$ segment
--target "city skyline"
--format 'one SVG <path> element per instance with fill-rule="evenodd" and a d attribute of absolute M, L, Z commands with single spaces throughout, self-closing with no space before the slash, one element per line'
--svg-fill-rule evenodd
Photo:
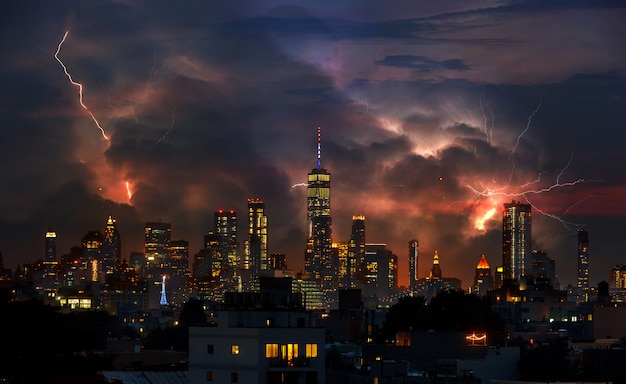
<path fill-rule="evenodd" d="M 307 235 L 307 175 L 316 165 L 315 129 L 322 127 L 324 168 L 332 175 L 332 241 L 349 242 L 353 215 L 365 215 L 367 243 L 386 243 L 398 257 L 400 284 L 408 285 L 408 241 L 419 240 L 421 272 L 437 249 L 445 276 L 459 277 L 467 288 L 483 253 L 493 269 L 502 263 L 502 205 L 514 200 L 533 205 L 532 246 L 555 260 L 560 283 L 576 285 L 578 254 L 577 229 L 589 232 L 589 286 L 596 286 L 614 265 L 626 262 L 622 255 L 626 242 L 620 232 L 626 222 L 623 128 L 626 118 L 626 56 L 620 40 L 626 33 L 626 6 L 614 1 L 503 2 L 415 4 L 391 2 L 267 2 L 248 4 L 189 2 L 182 7 L 166 3 L 72 1 L 34 6 L 13 0 L 2 6 L 6 19 L 0 73 L 4 85 L 0 107 L 0 171 L 3 176 L 0 203 L 0 251 L 8 268 L 45 257 L 45 231 L 55 230 L 57 255 L 69 252 L 89 230 L 103 230 L 108 216 L 112 216 L 122 237 L 122 258 L 142 249 L 144 223 L 162 221 L 172 224 L 172 238 L 189 240 L 190 255 L 203 248 L 203 238 L 212 228 L 214 211 L 232 209 L 245 218 L 247 198 L 263 199 L 268 220 L 268 253 L 285 253 L 290 270 L 303 270 Z"/>

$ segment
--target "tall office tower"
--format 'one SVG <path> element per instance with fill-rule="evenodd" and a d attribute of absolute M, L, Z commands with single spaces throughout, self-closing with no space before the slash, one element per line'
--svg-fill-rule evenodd
<path fill-rule="evenodd" d="M 102 274 L 102 246 L 104 239 L 104 237 L 100 231 L 90 231 L 83 237 L 82 242 L 83 255 L 81 265 L 80 280 L 94 282 L 104 282 L 104 277 Z"/>
<path fill-rule="evenodd" d="M 169 274 L 171 260 L 170 256 L 171 238 L 171 226 L 169 223 L 157 222 L 147 222 L 145 225 L 145 233 L 144 252 L 146 264 L 144 272 L 149 282 L 161 281 L 163 274 Z"/>
<path fill-rule="evenodd" d="M 385 298 L 392 296 L 395 292 L 397 288 L 397 257 L 392 251 L 387 248 L 387 244 L 365 244 L 365 267 L 362 278 L 363 284 L 362 291 L 365 296 L 377 296 L 379 300 Z"/>
<path fill-rule="evenodd" d="M 104 232 L 104 239 L 102 247 L 102 254 L 103 268 L 105 275 L 112 275 L 116 267 L 122 264 L 121 251 L 121 238 L 114 219 L 109 215 Z"/>
<path fill-rule="evenodd" d="M 365 257 L 365 215 L 353 215 L 352 222 L 351 236 L 348 244 L 347 275 L 346 279 L 349 283 L 343 287 L 347 288 L 357 288 L 357 277 L 361 269 L 364 265 Z"/>
<path fill-rule="evenodd" d="M 418 269 L 419 245 L 418 240 L 413 240 L 409 241 L 408 246 L 409 270 L 409 290 L 413 291 L 417 289 Z"/>
<path fill-rule="evenodd" d="M 43 274 L 43 278 L 45 282 L 47 287 L 54 286 L 56 282 L 58 263 L 56 252 L 56 233 L 49 228 L 45 235 L 46 251 L 45 258 L 43 262 L 44 269 Z"/>
<path fill-rule="evenodd" d="M 305 270 L 308 277 L 314 280 L 319 284 L 322 291 L 327 292 L 336 289 L 336 275 L 332 269 L 331 247 L 332 243 L 331 237 L 332 223 L 330 208 L 330 173 L 321 166 L 321 131 L 318 126 L 317 137 L 317 167 L 312 169 L 308 176 L 307 201 L 307 243 L 305 255 Z"/>
<path fill-rule="evenodd" d="M 56 248 L 56 242 L 57 234 L 52 229 L 48 229 L 48 230 L 45 235 L 46 241 L 46 248 L 45 261 L 57 261 Z"/>
<path fill-rule="evenodd" d="M 220 279 L 224 289 L 235 289 L 240 275 L 240 259 L 237 247 L 237 217 L 236 212 L 232 210 L 227 211 L 221 210 L 217 210 L 214 216 L 214 233 L 217 235 L 219 243 L 218 248 L 218 257 L 221 263 Z"/>
<path fill-rule="evenodd" d="M 491 273 L 491 269 L 486 259 L 484 253 L 476 267 L 475 271 L 474 282 L 472 292 L 481 296 L 486 295 L 489 290 L 493 288 L 494 284 L 494 281 Z"/>
<path fill-rule="evenodd" d="M 504 203 L 503 220 L 503 260 L 504 274 L 503 278 L 506 280 L 514 280 L 519 284 L 523 276 L 530 271 L 531 255 L 532 246 L 531 237 L 531 205 L 518 202 Z"/>
<path fill-rule="evenodd" d="M 430 275 L 430 279 L 441 279 L 442 277 L 442 273 L 441 268 L 439 264 L 439 257 L 438 252 L 439 251 L 435 250 L 433 260 L 433 265 L 431 269 Z"/>
<path fill-rule="evenodd" d="M 242 269 L 251 271 L 250 276 L 251 282 L 259 278 L 260 271 L 269 269 L 267 247 L 267 217 L 265 214 L 265 203 L 260 199 L 250 198 L 247 200 L 248 206 L 248 226 L 247 239 L 244 246 L 244 256 Z"/>
<path fill-rule="evenodd" d="M 169 303 L 177 305 L 182 305 L 189 299 L 190 293 L 188 282 L 191 278 L 188 265 L 189 257 L 189 243 L 185 240 L 172 240 L 170 249 L 171 265 L 171 272 L 167 279 L 168 281 Z"/>
<path fill-rule="evenodd" d="M 337 264 L 336 273 L 337 274 L 338 288 L 351 288 L 351 277 L 349 267 L 350 267 L 349 254 L 349 244 L 344 242 L 340 243 L 336 242 L 332 242 L 332 259 L 336 260 Z"/>
<path fill-rule="evenodd" d="M 577 303 L 589 302 L 589 292 L 590 288 L 589 283 L 589 266 L 588 243 L 588 232 L 583 229 L 578 229 L 578 273 L 577 284 L 578 292 Z"/>

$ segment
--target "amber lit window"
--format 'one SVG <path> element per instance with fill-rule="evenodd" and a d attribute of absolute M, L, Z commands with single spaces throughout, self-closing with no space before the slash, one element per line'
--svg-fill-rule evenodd
<path fill-rule="evenodd" d="M 239 353 L 239 346 L 237 345 L 232 345 L 231 348 L 231 354 L 234 355 L 238 355 Z"/>
<path fill-rule="evenodd" d="M 278 357 L 278 344 L 266 344 L 266 348 L 265 355 L 266 358 L 274 358 Z"/>
<path fill-rule="evenodd" d="M 207 381 L 211 382 L 214 381 L 214 372 L 212 371 L 208 371 L 207 374 Z"/>
<path fill-rule="evenodd" d="M 318 353 L 318 348 L 317 344 L 306 344 L 305 347 L 305 357 L 310 358 L 316 358 Z"/>
<path fill-rule="evenodd" d="M 298 344 L 284 344 L 282 345 L 281 346 L 281 358 L 285 360 L 291 360 L 298 357 Z"/>

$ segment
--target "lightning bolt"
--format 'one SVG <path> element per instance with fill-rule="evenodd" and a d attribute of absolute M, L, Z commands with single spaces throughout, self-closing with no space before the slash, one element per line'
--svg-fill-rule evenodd
<path fill-rule="evenodd" d="M 129 181 L 125 181 L 125 185 L 127 194 L 129 201 L 132 199 L 132 193 L 130 183 Z"/>
<path fill-rule="evenodd" d="M 483 125 L 484 133 L 488 143 L 491 144 L 492 142 L 492 134 L 495 122 L 495 120 L 493 112 L 489 105 L 483 102 L 484 90 L 482 91 L 479 99 L 480 107 L 483 117 Z M 491 119 L 490 124 L 489 130 L 487 125 L 489 121 L 487 116 L 485 112 L 485 106 L 489 110 Z"/>
<path fill-rule="evenodd" d="M 104 139 L 110 141 L 109 137 L 106 135 L 105 131 L 100 124 L 94 115 L 83 102 L 83 85 L 73 80 L 72 76 L 71 76 L 63 62 L 58 57 L 62 46 L 66 39 L 69 33 L 69 29 L 64 35 L 58 46 L 54 56 L 57 61 L 61 66 L 70 83 L 78 88 L 79 98 L 79 102 L 83 109 L 89 114 L 96 125 L 99 128 Z"/>
<path fill-rule="evenodd" d="M 510 184 L 514 174 L 515 170 L 515 153 L 520 143 L 521 139 L 526 133 L 530 128 L 534 115 L 540 110 L 543 100 L 544 95 L 542 92 L 538 105 L 528 118 L 527 124 L 525 129 L 518 135 L 516 142 L 511 152 L 511 160 L 512 164 L 511 173 L 509 177 L 509 184 Z"/>
<path fill-rule="evenodd" d="M 153 65 L 150 71 L 148 81 L 147 81 L 145 90 L 144 95 L 144 99 L 146 98 L 148 93 L 149 89 L 157 63 L 157 59 L 156 46 L 154 38 L 154 33 L 153 35 L 152 41 L 153 53 Z"/>
<path fill-rule="evenodd" d="M 308 187 L 308 183 L 299 183 L 292 185 L 291 188 L 302 187 Z"/>
<path fill-rule="evenodd" d="M 152 149 L 157 145 L 164 140 L 173 129 L 176 121 L 175 116 L 176 107 L 175 106 L 172 112 L 172 116 L 171 123 L 169 128 L 161 138 L 153 145 L 151 149 Z"/>

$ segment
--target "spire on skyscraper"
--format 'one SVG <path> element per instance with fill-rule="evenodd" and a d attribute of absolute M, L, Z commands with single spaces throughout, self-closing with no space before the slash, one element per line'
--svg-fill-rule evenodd
<path fill-rule="evenodd" d="M 161 295 L 160 300 L 160 305 L 168 305 L 167 299 L 166 296 L 165 284 L 166 280 L 166 276 L 164 275 L 163 274 L 162 279 Z"/>
<path fill-rule="evenodd" d="M 318 170 L 321 169 L 321 128 L 322 127 L 318 126 L 317 135 L 317 168 Z"/>

